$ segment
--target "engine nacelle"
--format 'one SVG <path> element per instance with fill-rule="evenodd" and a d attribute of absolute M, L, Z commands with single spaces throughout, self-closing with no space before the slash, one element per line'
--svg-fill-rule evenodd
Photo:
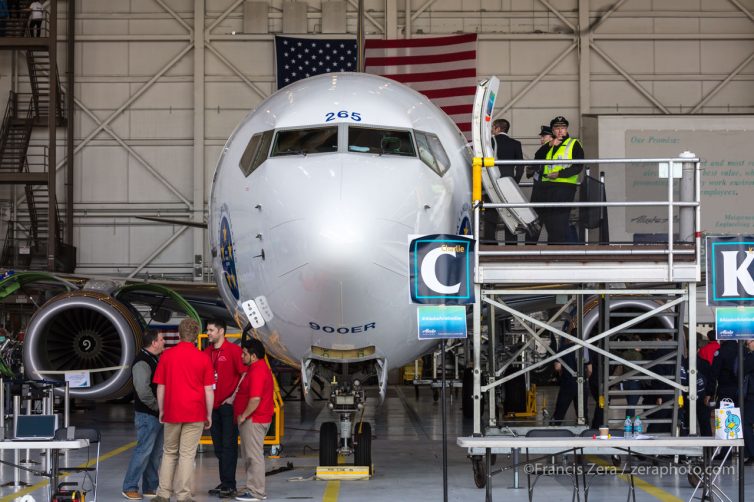
<path fill-rule="evenodd" d="M 121 302 L 102 292 L 86 290 L 61 293 L 45 303 L 33 316 L 27 329 L 23 349 L 24 366 L 27 377 L 34 379 L 47 379 L 64 380 L 61 372 L 90 370 L 91 387 L 70 389 L 70 396 L 95 400 L 121 397 L 132 391 L 131 376 L 131 365 L 142 343 L 142 330 L 136 314 Z"/>
<path fill-rule="evenodd" d="M 609 305 L 611 313 L 617 313 L 623 311 L 645 313 L 655 309 L 662 305 L 658 301 L 628 297 L 611 298 Z M 584 306 L 583 332 L 588 336 L 592 336 L 592 331 L 598 327 L 599 319 L 599 312 L 597 299 L 593 299 Z M 637 327 L 647 328 L 654 327 L 672 330 L 674 327 L 674 320 L 668 311 L 658 314 L 640 323 Z M 624 322 L 627 319 L 621 319 L 620 322 Z"/>

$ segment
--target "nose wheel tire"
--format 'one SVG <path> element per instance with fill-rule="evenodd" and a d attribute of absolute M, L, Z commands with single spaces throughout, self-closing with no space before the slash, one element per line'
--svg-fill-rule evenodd
<path fill-rule="evenodd" d="M 371 459 L 371 426 L 369 422 L 364 422 L 361 424 L 357 424 L 355 434 L 354 432 L 355 441 L 354 464 L 358 466 L 367 466 L 371 469 L 372 462 Z"/>
<path fill-rule="evenodd" d="M 320 432 L 319 466 L 333 466 L 337 465 L 338 428 L 334 422 L 325 422 L 321 424 Z"/>

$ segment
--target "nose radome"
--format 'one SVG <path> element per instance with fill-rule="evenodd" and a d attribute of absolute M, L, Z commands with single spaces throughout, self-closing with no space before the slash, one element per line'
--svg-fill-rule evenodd
<path fill-rule="evenodd" d="M 373 255 L 376 243 L 374 234 L 370 230 L 371 226 L 369 219 L 373 216 L 355 207 L 347 207 L 339 201 L 331 201 L 312 211 L 307 231 L 310 256 L 308 260 L 311 266 L 322 272 L 332 274 L 334 279 L 346 280 L 351 277 L 373 261 Z"/>

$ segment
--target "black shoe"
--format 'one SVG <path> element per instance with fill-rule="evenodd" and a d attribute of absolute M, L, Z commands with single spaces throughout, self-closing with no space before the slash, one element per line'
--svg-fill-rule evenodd
<path fill-rule="evenodd" d="M 223 488 L 222 484 L 218 484 L 215 488 L 209 490 L 208 493 L 209 495 L 213 495 L 215 496 L 219 495 Z"/>
<path fill-rule="evenodd" d="M 236 490 L 232 488 L 223 488 L 219 491 L 218 496 L 221 498 L 235 498 L 237 494 Z"/>
<path fill-rule="evenodd" d="M 754 465 L 754 457 L 750 457 L 746 459 L 745 458 L 744 464 L 745 466 L 749 466 Z"/>

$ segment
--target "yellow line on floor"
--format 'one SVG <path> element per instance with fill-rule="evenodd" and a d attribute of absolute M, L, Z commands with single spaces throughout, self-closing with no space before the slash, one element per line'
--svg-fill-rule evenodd
<path fill-rule="evenodd" d="M 11 502 L 15 499 L 31 493 L 41 488 L 43 488 L 49 484 L 49 480 L 45 480 L 20 490 L 14 493 L 1 497 L 0 502 Z M 131 449 L 136 445 L 136 440 L 116 449 L 99 456 L 99 461 L 102 462 Z M 96 458 L 75 467 L 80 468 L 90 467 L 96 464 L 97 459 Z M 59 477 L 59 481 L 73 474 L 68 472 L 60 472 Z"/>
<path fill-rule="evenodd" d="M 635 488 L 640 489 L 645 492 L 663 502 L 683 502 L 681 499 L 642 479 L 635 475 L 633 475 Z M 614 465 L 598 457 L 589 455 L 587 459 L 595 464 L 605 467 L 613 468 Z M 629 474 L 616 474 L 617 477 L 630 484 L 630 478 Z M 616 467 L 617 472 L 621 472 L 621 468 Z"/>
<path fill-rule="evenodd" d="M 340 486 L 340 481 L 336 480 L 328 481 L 324 492 L 322 502 L 337 502 L 339 494 Z M 338 465 L 344 465 L 346 460 L 345 455 L 338 455 L 338 459 L 337 461 Z"/>
<path fill-rule="evenodd" d="M 323 495 L 322 502 L 336 502 L 338 499 L 340 487 L 340 481 L 328 481 Z"/>

